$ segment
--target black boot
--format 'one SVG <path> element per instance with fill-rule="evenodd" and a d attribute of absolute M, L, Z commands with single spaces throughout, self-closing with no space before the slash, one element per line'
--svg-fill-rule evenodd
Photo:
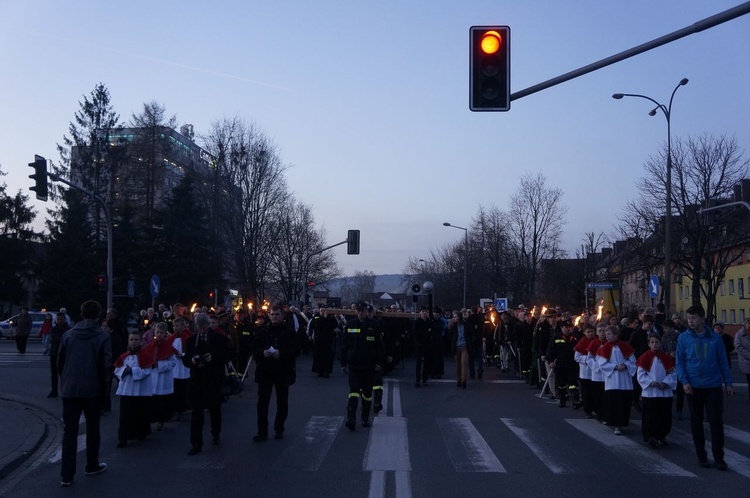
<path fill-rule="evenodd" d="M 382 412 L 383 407 L 382 403 L 383 391 L 382 389 L 377 389 L 373 391 L 374 401 L 374 407 L 373 405 L 375 415 L 377 415 L 381 410 Z"/>
<path fill-rule="evenodd" d="M 345 424 L 346 427 L 353 431 L 355 430 L 356 424 L 355 420 L 356 418 L 357 403 L 358 405 L 357 397 L 352 396 L 348 398 L 347 412 L 347 416 Z"/>
<path fill-rule="evenodd" d="M 559 402 L 559 407 L 563 408 L 566 407 L 566 391 L 568 391 L 564 388 L 558 388 L 557 391 Z"/>
<path fill-rule="evenodd" d="M 573 406 L 574 409 L 578 409 L 583 405 L 580 399 L 580 394 L 578 390 L 579 389 L 570 389 Z"/>
<path fill-rule="evenodd" d="M 363 398 L 362 407 L 361 419 L 362 423 L 362 427 L 370 427 L 369 415 L 370 416 L 371 401 Z"/>

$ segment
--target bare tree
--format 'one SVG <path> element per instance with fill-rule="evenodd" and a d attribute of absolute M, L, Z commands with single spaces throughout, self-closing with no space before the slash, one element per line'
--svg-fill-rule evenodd
<path fill-rule="evenodd" d="M 340 273 L 333 255 L 330 251 L 318 252 L 326 246 L 326 234 L 323 228 L 316 230 L 312 207 L 289 198 L 271 222 L 271 232 L 276 239 L 271 252 L 271 273 L 269 282 L 281 292 L 279 297 L 287 301 L 305 301 L 303 294 L 309 281 L 325 281 L 336 277 Z"/>
<path fill-rule="evenodd" d="M 269 274 L 274 237 L 271 221 L 279 214 L 279 209 L 288 195 L 284 174 L 286 170 L 273 142 L 255 125 L 248 125 L 238 119 L 226 119 L 213 123 L 211 130 L 204 139 L 205 147 L 215 158 L 213 165 L 215 178 L 213 191 L 205 193 L 211 202 L 212 218 L 216 227 L 221 227 L 221 235 L 228 248 L 226 271 L 240 288 L 243 295 L 251 299 L 264 298 L 264 285 Z"/>
<path fill-rule="evenodd" d="M 719 200 L 731 198 L 734 186 L 750 173 L 750 161 L 745 159 L 735 138 L 724 136 L 717 137 L 705 135 L 672 142 L 673 183 L 672 187 L 673 227 L 672 238 L 678 238 L 672 246 L 675 253 L 673 257 L 679 272 L 691 278 L 693 304 L 700 304 L 700 295 L 707 297 L 707 316 L 712 317 L 719 285 L 730 265 L 734 263 L 741 251 L 728 250 L 746 242 L 747 238 L 740 223 L 723 223 L 719 234 L 715 227 L 707 223 L 706 217 L 698 214 L 699 209 Z M 663 234 L 662 219 L 666 202 L 666 146 L 655 156 L 648 159 L 644 167 L 646 174 L 638 183 L 641 194 L 632 211 L 644 220 L 647 228 L 654 227 L 654 232 Z"/>
<path fill-rule="evenodd" d="M 562 203 L 563 193 L 561 189 L 548 187 L 544 175 L 538 172 L 535 176 L 528 174 L 521 177 L 520 184 L 516 192 L 511 198 L 508 218 L 510 225 L 510 238 L 515 266 L 518 271 L 515 282 L 517 289 L 515 294 L 517 298 L 523 300 L 537 298 L 537 276 L 542 260 L 561 256 L 560 239 L 568 208 Z"/>
<path fill-rule="evenodd" d="M 341 288 L 342 301 L 349 302 L 356 302 L 365 299 L 368 294 L 372 294 L 375 290 L 375 275 L 372 271 L 366 270 L 364 271 L 355 271 L 354 276 L 348 278 L 345 284 Z"/>

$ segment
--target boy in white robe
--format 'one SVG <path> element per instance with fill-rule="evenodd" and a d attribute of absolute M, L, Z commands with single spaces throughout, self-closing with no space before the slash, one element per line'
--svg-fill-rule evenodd
<path fill-rule="evenodd" d="M 637 359 L 637 379 L 642 389 L 642 433 L 644 441 L 653 447 L 663 446 L 667 444 L 666 437 L 671 430 L 672 420 L 671 412 L 673 393 L 677 386 L 677 377 L 675 367 L 675 360 L 668 354 L 661 350 L 661 340 L 658 334 L 652 333 L 649 337 L 649 350 Z"/>
<path fill-rule="evenodd" d="M 168 327 L 166 322 L 157 322 L 155 326 L 155 340 L 145 347 L 156 363 L 156 367 L 151 375 L 154 388 L 152 404 L 152 416 L 151 420 L 157 422 L 157 431 L 163 430 L 165 422 L 172 418 L 173 410 L 173 403 L 172 396 L 174 389 L 173 371 L 177 363 L 175 355 L 176 351 L 173 346 L 172 341 L 167 341 Z"/>
<path fill-rule="evenodd" d="M 619 328 L 615 326 L 608 326 L 605 332 L 606 342 L 600 347 L 597 353 L 597 362 L 604 377 L 605 391 L 605 412 L 607 425 L 614 426 L 614 435 L 622 435 L 622 428 L 629 425 L 630 414 L 633 386 L 633 377 L 636 372 L 634 349 L 626 342 L 619 340 Z"/>
<path fill-rule="evenodd" d="M 118 438 L 117 448 L 123 448 L 127 445 L 127 441 L 133 439 L 144 440 L 151 432 L 150 422 L 151 412 L 151 404 L 154 388 L 151 375 L 156 366 L 153 356 L 146 350 L 141 347 L 141 335 L 137 332 L 129 334 L 128 341 L 129 349 L 119 357 L 115 364 L 115 374 L 119 380 L 116 394 L 120 396 L 120 404 Z"/>

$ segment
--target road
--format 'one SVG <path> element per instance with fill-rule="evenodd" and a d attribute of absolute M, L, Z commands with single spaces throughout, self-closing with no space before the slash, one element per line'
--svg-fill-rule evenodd
<path fill-rule="evenodd" d="M 699 468 L 692 448 L 688 421 L 675 420 L 668 447 L 653 450 L 641 441 L 636 412 L 623 437 L 615 437 L 610 430 L 569 407 L 561 410 L 553 401 L 537 397 L 538 391 L 495 369 L 488 369 L 483 380 L 471 381 L 467 390 L 457 389 L 453 380 L 433 381 L 429 387 L 416 389 L 413 383 L 413 360 L 385 380 L 385 409 L 369 428 L 350 433 L 343 425 L 347 391 L 346 379 L 340 372 L 327 379 L 310 374 L 311 358 L 303 357 L 298 360 L 298 381 L 290 390 L 290 412 L 285 439 L 254 443 L 256 386 L 249 380 L 242 395 L 233 397 L 223 406 L 224 424 L 221 446 L 205 446 L 201 454 L 189 457 L 189 420 L 168 423 L 166 429 L 124 449 L 116 449 L 117 407 L 102 419 L 102 461 L 109 463 L 109 470 L 100 476 L 83 477 L 84 454 L 79 453 L 79 469 L 73 488 L 59 488 L 59 427 L 50 429 L 50 440 L 26 464 L 0 482 L 0 493 L 12 490 L 13 498 L 68 495 L 126 497 L 158 493 L 165 496 L 412 497 L 489 496 L 619 496 L 674 494 L 685 497 L 702 496 L 720 490 L 727 495 L 746 496 L 750 478 L 750 424 L 747 386 L 735 366 L 736 397 L 725 400 L 728 472 Z M 39 344 L 32 343 L 26 356 L 20 357 L 10 341 L 0 341 L 0 393 L 28 399 L 61 416 L 60 400 L 48 400 L 48 366 Z M 446 360 L 446 370 L 452 373 L 452 362 Z"/>

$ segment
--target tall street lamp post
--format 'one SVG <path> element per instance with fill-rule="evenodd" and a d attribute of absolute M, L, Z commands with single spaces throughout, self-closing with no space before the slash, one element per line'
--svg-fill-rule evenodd
<path fill-rule="evenodd" d="M 677 90 L 688 83 L 688 78 L 682 78 L 671 94 L 668 107 L 647 96 L 638 94 L 616 93 L 611 96 L 615 99 L 621 99 L 624 97 L 636 97 L 645 99 L 650 101 L 657 106 L 649 112 L 650 117 L 656 115 L 657 109 L 661 111 L 666 118 L 668 143 L 666 177 L 666 201 L 664 250 L 665 254 L 664 261 L 664 300 L 665 310 L 667 314 L 671 314 L 671 268 L 672 264 L 671 257 L 671 238 L 672 234 L 671 229 L 672 205 L 671 206 L 672 188 L 671 176 L 672 170 L 671 145 L 671 111 L 673 99 Z"/>
<path fill-rule="evenodd" d="M 468 230 L 467 228 L 454 225 L 448 222 L 444 222 L 443 225 L 447 227 L 450 227 L 462 230 L 465 232 L 465 240 L 464 263 L 464 277 L 463 300 L 463 308 L 466 309 L 467 283 L 467 277 L 468 255 Z"/>

